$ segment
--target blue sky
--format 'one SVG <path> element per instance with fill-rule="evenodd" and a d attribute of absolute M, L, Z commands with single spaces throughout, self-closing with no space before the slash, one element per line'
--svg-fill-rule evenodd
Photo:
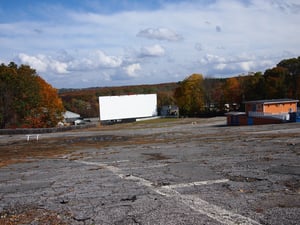
<path fill-rule="evenodd" d="M 0 63 L 8 63 L 12 60 L 18 64 L 27 64 L 36 69 L 39 75 L 56 88 L 79 88 L 101 86 L 110 86 L 172 82 L 177 82 L 194 73 L 200 73 L 207 77 L 228 77 L 260 71 L 274 67 L 280 60 L 300 56 L 300 4 L 298 0 L 202 0 L 155 0 L 151 1 L 131 0 L 26 0 L 0 0 Z"/>

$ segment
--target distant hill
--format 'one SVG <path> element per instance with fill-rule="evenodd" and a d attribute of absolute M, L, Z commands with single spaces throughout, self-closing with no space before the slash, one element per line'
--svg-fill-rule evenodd
<path fill-rule="evenodd" d="M 264 72 L 254 72 L 226 78 L 208 78 L 202 79 L 202 74 L 193 74 L 180 82 L 167 83 L 148 85 L 140 85 L 113 87 L 95 87 L 83 89 L 63 89 L 59 90 L 59 94 L 66 109 L 78 113 L 84 117 L 97 117 L 99 114 L 98 96 L 110 96 L 134 94 L 144 94 L 157 93 L 158 97 L 158 109 L 164 105 L 171 105 L 175 104 L 175 96 L 182 115 L 194 116 L 199 114 L 224 111 L 225 107 L 230 110 L 240 110 L 244 101 L 264 99 L 273 99 L 288 98 L 300 100 L 300 55 L 299 57 L 281 60 L 275 67 L 268 69 Z M 193 79 L 193 77 L 200 77 L 201 79 Z"/>

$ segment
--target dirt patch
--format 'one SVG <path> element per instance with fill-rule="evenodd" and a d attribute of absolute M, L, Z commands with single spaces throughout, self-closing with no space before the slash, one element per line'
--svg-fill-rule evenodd
<path fill-rule="evenodd" d="M 70 153 L 71 149 L 63 145 L 55 145 L 51 143 L 48 144 L 44 142 L 29 142 L 27 143 L 19 143 L 12 145 L 6 146 L 0 149 L 1 158 L 0 159 L 0 167 L 1 167 L 14 163 L 18 163 L 27 161 L 32 160 L 36 158 L 42 158 L 49 157 L 49 158 L 60 155 Z"/>
<path fill-rule="evenodd" d="M 240 175 L 238 176 L 232 176 L 228 175 L 226 176 L 229 180 L 237 182 L 251 182 L 262 181 L 263 179 L 256 178 L 250 177 L 245 177 Z"/>
<path fill-rule="evenodd" d="M 153 143 L 160 143 L 162 142 L 167 143 L 168 141 L 167 139 L 163 140 L 153 140 L 152 135 L 146 136 L 131 137 L 129 136 L 105 135 L 94 135 L 90 136 L 58 137 L 49 138 L 37 141 L 36 140 L 27 142 L 21 141 L 10 142 L 6 144 L 0 144 L 0 167 L 6 166 L 10 164 L 16 163 L 20 163 L 32 160 L 39 158 L 52 158 L 62 156 L 80 150 L 88 148 L 95 148 L 100 149 L 106 147 L 122 145 L 126 146 L 146 144 Z M 83 157 L 73 155 L 72 159 L 78 159 Z M 153 156 L 152 158 L 157 160 L 163 156 Z M 102 153 L 105 154 L 113 154 L 118 152 L 110 152 L 108 153 Z"/>
<path fill-rule="evenodd" d="M 148 156 L 148 159 L 146 160 L 166 160 L 171 158 L 167 156 L 166 156 L 161 153 L 141 153 L 144 155 Z"/>
<path fill-rule="evenodd" d="M 87 136 L 61 137 L 57 137 L 49 138 L 37 141 L 35 140 L 24 142 L 24 140 L 5 143 L 0 145 L 0 167 L 15 163 L 19 163 L 38 158 L 51 158 L 63 155 L 69 154 L 79 149 L 82 149 L 88 147 L 93 147 L 100 148 L 108 146 L 117 145 L 126 143 L 130 144 L 130 138 L 121 136 L 111 135 L 96 135 L 92 136 Z"/>
<path fill-rule="evenodd" d="M 59 225 L 65 225 L 69 224 L 65 218 L 71 216 L 64 213 L 60 214 L 56 212 L 31 206 L 18 206 L 20 207 L 6 209 L 0 213 L 0 225 L 9 225 L 30 224 L 38 224 Z"/>

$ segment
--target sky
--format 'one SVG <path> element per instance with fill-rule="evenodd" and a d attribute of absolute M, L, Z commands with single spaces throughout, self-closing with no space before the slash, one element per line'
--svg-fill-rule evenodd
<path fill-rule="evenodd" d="M 143 0 L 0 0 L 0 63 L 8 64 L 13 61 L 19 65 L 24 64 L 29 65 L 36 70 L 38 74 L 55 88 L 77 88 L 150 84 L 181 81 L 193 73 L 198 73 L 208 77 L 220 78 L 241 75 L 265 70 L 273 67 L 283 59 L 298 57 L 300 53 L 300 0 Z"/>

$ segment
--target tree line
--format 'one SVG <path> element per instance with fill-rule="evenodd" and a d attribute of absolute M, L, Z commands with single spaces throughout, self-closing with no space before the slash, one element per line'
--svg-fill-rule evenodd
<path fill-rule="evenodd" d="M 71 111 L 75 111 L 85 117 L 98 117 L 99 113 L 98 96 L 111 96 L 116 95 L 157 93 L 158 99 L 158 109 L 165 105 L 178 105 L 180 110 L 180 114 L 184 116 L 216 115 L 224 113 L 227 110 L 242 110 L 243 102 L 252 100 L 285 98 L 300 99 L 300 57 L 296 58 L 286 59 L 278 63 L 274 68 L 268 69 L 263 73 L 259 72 L 251 73 L 228 78 L 221 78 L 205 77 L 201 74 L 192 74 L 180 82 L 148 85 L 123 86 L 119 87 L 97 87 L 79 90 L 68 90 L 66 89 L 60 90 L 60 95 L 66 108 Z"/>
<path fill-rule="evenodd" d="M 58 121 L 61 121 L 63 116 L 64 108 L 61 98 L 58 95 L 57 90 L 50 85 L 38 75 L 35 70 L 26 65 L 18 66 L 12 62 L 7 65 L 3 64 L 0 65 L 0 128 L 30 128 L 53 127 L 57 125 Z"/>
<path fill-rule="evenodd" d="M 193 116 L 218 112 L 222 112 L 226 110 L 243 110 L 242 106 L 244 101 L 258 100 L 263 99 L 279 99 L 283 98 L 300 99 L 300 57 L 296 58 L 286 59 L 278 63 L 275 68 L 268 69 L 263 73 L 259 72 L 223 79 L 205 78 L 200 74 L 194 74 L 183 80 L 175 90 L 174 95 L 175 100 L 180 109 L 181 114 Z"/>
<path fill-rule="evenodd" d="M 39 76 L 35 70 L 26 65 L 19 66 L 12 62 L 7 65 L 3 64 L 0 65 L 0 128 L 33 127 L 52 127 L 62 120 L 63 112 L 69 110 L 78 113 L 83 117 L 99 117 L 99 109 L 98 96 L 107 96 L 133 94 L 142 94 L 157 93 L 158 99 L 158 110 L 165 105 L 178 105 L 182 116 L 196 116 L 221 114 L 227 110 L 242 110 L 241 105 L 245 101 L 264 99 L 272 99 L 285 98 L 300 99 L 300 57 L 297 58 L 285 59 L 279 62 L 274 68 L 268 69 L 263 73 L 259 72 L 251 73 L 228 78 L 221 78 L 205 77 L 201 74 L 193 74 L 179 82 L 168 83 L 149 85 L 141 85 L 114 87 L 96 87 L 84 89 L 64 89 L 58 90 L 54 88 Z"/>

